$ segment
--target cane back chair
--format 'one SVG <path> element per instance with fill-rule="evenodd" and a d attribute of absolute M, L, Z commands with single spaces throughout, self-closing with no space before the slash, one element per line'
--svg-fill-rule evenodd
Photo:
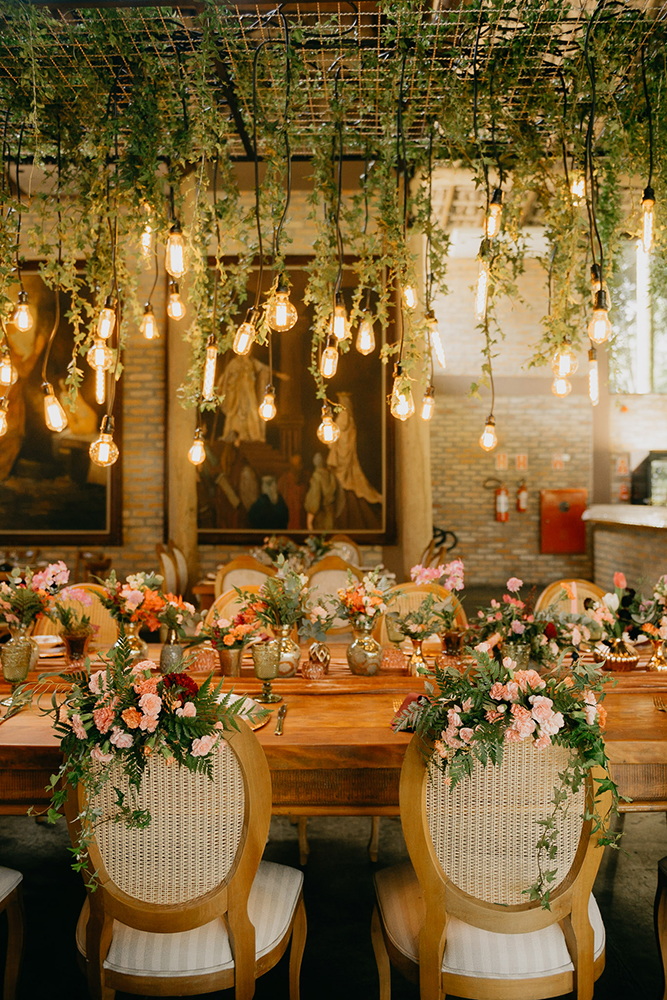
<path fill-rule="evenodd" d="M 23 878 L 21 873 L 12 869 L 0 867 L 0 912 L 5 911 L 7 915 L 7 950 L 5 966 L 3 996 L 4 1000 L 16 1000 L 18 983 L 23 953 L 24 925 L 24 913 L 21 882 Z"/>
<path fill-rule="evenodd" d="M 97 626 L 97 630 L 92 638 L 91 649 L 107 649 L 116 642 L 118 635 L 117 623 L 100 601 L 100 595 L 104 593 L 104 589 L 100 584 L 78 583 L 66 588 L 59 598 L 60 602 L 65 605 L 71 605 L 79 614 L 83 613 L 87 614 L 92 625 Z M 61 627 L 59 623 L 43 617 L 38 621 L 34 631 L 35 635 L 55 635 L 60 633 Z M 92 600 L 92 604 L 85 606 L 78 601 L 67 596 L 67 590 L 83 590 Z"/>
<path fill-rule="evenodd" d="M 385 602 L 389 611 L 404 614 L 418 608 L 426 596 L 431 593 L 443 602 L 449 599 L 456 607 L 454 622 L 457 627 L 463 629 L 467 628 L 468 622 L 462 606 L 454 594 L 438 584 L 432 583 L 419 585 L 412 582 L 397 585 L 386 591 Z M 384 615 L 373 634 L 383 647 L 388 646 L 391 642 L 401 638 L 398 634 L 394 635 L 393 630 L 388 629 L 388 623 Z M 436 646 L 440 648 L 440 641 L 437 637 L 433 636 L 426 640 L 426 649 Z"/>
<path fill-rule="evenodd" d="M 275 576 L 277 571 L 274 566 L 262 563 L 252 556 L 242 554 L 218 570 L 215 581 L 215 598 L 236 586 L 246 588 L 251 585 L 261 586 L 267 578 Z"/>
<path fill-rule="evenodd" d="M 315 604 L 326 602 L 327 597 L 331 596 L 335 597 L 339 589 L 349 586 L 350 574 L 355 583 L 363 578 L 363 574 L 359 567 L 349 562 L 337 555 L 328 555 L 311 566 L 305 571 Z M 336 619 L 327 633 L 333 635 L 350 631 L 349 623 L 342 619 Z"/>
<path fill-rule="evenodd" d="M 575 993 L 578 1000 L 591 1000 L 594 983 L 604 968 L 605 932 L 599 910 L 591 891 L 603 851 L 584 814 L 591 801 L 594 778 L 603 776 L 601 769 L 589 777 L 576 794 L 568 793 L 568 808 L 559 815 L 558 855 L 547 864 L 557 870 L 550 896 L 550 910 L 543 909 L 539 901 L 528 901 L 525 892 L 538 876 L 536 842 L 543 829 L 536 823 L 552 814 L 554 788 L 567 760 L 567 749 L 555 745 L 536 751 L 531 738 L 505 747 L 501 765 L 475 763 L 472 775 L 450 789 L 441 771 L 425 762 L 420 737 L 415 736 L 408 748 L 401 773 L 400 807 L 403 830 L 411 861 L 376 873 L 377 904 L 373 916 L 372 935 L 380 979 L 380 1000 L 390 999 L 390 961 L 420 986 L 421 1000 L 442 1000 L 448 993 L 477 1000 L 527 1000 Z M 609 792 L 598 801 L 601 816 L 607 816 L 610 806 Z"/>
<path fill-rule="evenodd" d="M 580 579 L 569 580 L 565 579 L 556 581 L 545 588 L 538 597 L 535 603 L 535 611 L 541 611 L 553 606 L 560 612 L 571 612 L 572 601 L 567 595 L 565 588 L 571 588 L 575 584 L 576 590 L 577 614 L 585 614 L 584 601 L 589 597 L 597 602 L 601 602 L 605 592 L 594 583 Z"/>
<path fill-rule="evenodd" d="M 265 756 L 251 729 L 241 722 L 239 732 L 229 732 L 213 759 L 213 779 L 164 760 L 160 754 L 151 758 L 141 784 L 137 807 L 150 810 L 151 822 L 144 830 L 129 829 L 122 823 L 100 822 L 87 850 L 90 872 L 97 871 L 98 887 L 89 892 L 77 925 L 76 944 L 86 966 L 89 989 L 94 1000 L 113 1000 L 116 990 L 143 995 L 192 995 L 235 987 L 236 1000 L 249 1000 L 255 992 L 255 980 L 278 962 L 292 939 L 289 970 L 290 1000 L 298 1000 L 300 967 L 306 936 L 306 920 L 302 894 L 303 873 L 285 866 L 261 861 L 269 830 L 271 807 L 271 779 Z M 128 792 L 127 779 L 120 771 L 105 784 L 94 802 L 103 817 L 115 813 L 115 786 Z M 74 843 L 83 801 L 82 787 L 70 792 L 65 812 Z"/>

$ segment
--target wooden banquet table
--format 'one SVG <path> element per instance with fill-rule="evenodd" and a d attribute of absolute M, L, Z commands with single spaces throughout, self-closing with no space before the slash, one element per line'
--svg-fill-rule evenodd
<path fill-rule="evenodd" d="M 268 724 L 256 732 L 266 753 L 273 778 L 273 813 L 295 815 L 397 815 L 400 768 L 411 735 L 390 730 L 395 704 L 410 691 L 422 690 L 423 679 L 396 673 L 381 673 L 371 678 L 351 676 L 345 661 L 345 647 L 331 643 L 332 661 L 329 675 L 320 681 L 309 681 L 299 676 L 273 682 L 288 708 L 282 737 L 274 735 L 276 704 Z M 605 703 L 608 713 L 606 740 L 613 775 L 622 792 L 635 800 L 621 808 L 632 811 L 667 811 L 667 713 L 657 711 L 652 700 L 656 694 L 667 699 L 667 675 L 638 671 L 614 676 L 618 683 L 607 695 Z M 22 814 L 31 806 L 44 808 L 50 799 L 44 788 L 59 764 L 60 755 L 49 717 L 41 715 L 35 703 L 0 726 L 0 814 Z M 243 668 L 242 677 L 226 679 L 225 688 L 252 695 L 260 692 L 260 682 L 254 677 L 250 660 Z M 63 686 L 55 679 L 45 684 L 40 703 L 49 706 L 52 692 Z M 41 660 L 40 671 L 56 673 L 64 668 L 61 660 Z M 158 659 L 160 646 L 151 647 L 151 657 Z M 201 683 L 205 675 L 194 670 L 191 675 Z M 8 691 L 7 685 L 0 682 L 0 691 Z M 37 673 L 28 680 L 37 681 Z"/>

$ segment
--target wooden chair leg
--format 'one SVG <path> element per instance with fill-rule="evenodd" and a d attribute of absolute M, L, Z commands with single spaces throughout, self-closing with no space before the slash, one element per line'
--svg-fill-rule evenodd
<path fill-rule="evenodd" d="M 376 904 L 372 916 L 371 931 L 372 943 L 378 970 L 380 992 L 379 993 L 379 1000 L 391 1000 L 391 966 L 384 939 L 379 911 Z"/>
<path fill-rule="evenodd" d="M 300 816 L 298 819 L 298 831 L 299 851 L 300 865 L 305 866 L 307 862 L 309 853 L 309 846 L 307 836 L 307 825 L 308 817 L 304 816 Z"/>
<path fill-rule="evenodd" d="M 307 923 L 305 907 L 303 896 L 301 896 L 295 915 L 292 932 L 289 967 L 289 992 L 290 1000 L 300 1000 L 300 971 L 305 946 L 307 930 Z"/>
<path fill-rule="evenodd" d="M 371 834 L 368 846 L 368 851 L 371 862 L 376 863 L 378 859 L 380 828 L 380 816 L 371 816 Z"/>
<path fill-rule="evenodd" d="M 23 954 L 24 934 L 24 912 L 21 888 L 20 884 L 9 897 L 6 907 L 8 923 L 8 937 L 7 952 L 4 981 L 4 1000 L 16 1000 L 18 982 Z"/>
<path fill-rule="evenodd" d="M 658 862 L 658 882 L 654 908 L 654 920 L 656 936 L 663 969 L 664 991 L 662 1000 L 667 1000 L 667 856 Z"/>

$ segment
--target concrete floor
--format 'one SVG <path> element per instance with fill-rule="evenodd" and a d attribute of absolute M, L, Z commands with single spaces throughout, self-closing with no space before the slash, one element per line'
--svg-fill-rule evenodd
<path fill-rule="evenodd" d="M 378 997 L 378 983 L 370 936 L 370 919 L 373 905 L 372 866 L 365 851 L 371 822 L 366 818 L 312 819 L 309 823 L 310 858 L 306 868 L 305 895 L 309 926 L 301 978 L 303 1000 L 352 1000 Z M 18 1000 L 42 997 L 52 1000 L 88 1000 L 87 988 L 75 962 L 74 928 L 84 894 L 81 878 L 71 870 L 65 822 L 53 827 L 36 824 L 34 818 L 0 817 L 0 863 L 23 871 L 27 919 L 27 946 Z M 622 852 L 606 851 L 595 889 L 607 930 L 607 966 L 595 989 L 596 1000 L 660 1000 L 663 992 L 660 965 L 653 932 L 652 911 L 657 875 L 657 861 L 667 854 L 667 824 L 662 814 L 627 815 Z M 274 819 L 265 858 L 287 864 L 298 866 L 296 828 L 285 818 Z M 394 864 L 406 856 L 399 820 L 382 819 L 379 866 Z M 288 1000 L 286 957 L 277 967 L 257 982 L 256 1000 Z M 393 1000 L 418 1000 L 418 990 L 394 973 Z M 232 990 L 216 995 L 232 1000 Z M 0 955 L 4 955 L 4 940 L 0 940 Z"/>

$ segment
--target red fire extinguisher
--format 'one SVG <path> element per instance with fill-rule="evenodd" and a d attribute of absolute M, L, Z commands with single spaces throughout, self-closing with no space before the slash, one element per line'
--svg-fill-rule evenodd
<path fill-rule="evenodd" d="M 526 512 L 528 500 L 528 491 L 524 481 L 522 480 L 518 487 L 516 497 L 516 508 L 518 512 Z"/>
<path fill-rule="evenodd" d="M 499 522 L 507 522 L 509 519 L 509 494 L 503 483 L 495 490 L 495 519 Z"/>

